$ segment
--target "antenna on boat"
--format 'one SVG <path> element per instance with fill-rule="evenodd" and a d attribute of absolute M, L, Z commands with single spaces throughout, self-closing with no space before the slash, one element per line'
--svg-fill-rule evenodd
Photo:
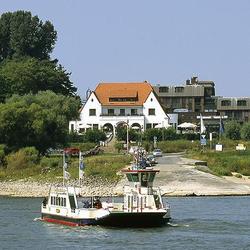
<path fill-rule="evenodd" d="M 81 151 L 79 151 L 79 185 L 80 187 L 84 176 L 84 170 L 85 166 L 83 160 L 83 156 Z"/>

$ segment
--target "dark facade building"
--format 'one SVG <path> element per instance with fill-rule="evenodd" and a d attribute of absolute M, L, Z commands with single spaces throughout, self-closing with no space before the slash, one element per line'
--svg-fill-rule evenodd
<path fill-rule="evenodd" d="M 250 120 L 250 97 L 218 97 L 217 100 L 217 109 L 219 114 L 222 115 L 227 116 L 229 120 L 230 119 L 236 120 L 242 123 L 245 122 L 249 122 Z"/>
<path fill-rule="evenodd" d="M 155 92 L 157 95 L 160 102 L 164 109 L 168 113 L 179 113 L 179 123 L 186 121 L 193 122 L 197 123 L 197 117 L 200 113 L 208 115 L 217 115 L 217 111 L 215 93 L 215 85 L 213 81 L 201 81 L 196 77 L 192 77 L 191 80 L 187 80 L 185 85 L 168 86 L 164 86 L 158 85 L 153 87 Z"/>

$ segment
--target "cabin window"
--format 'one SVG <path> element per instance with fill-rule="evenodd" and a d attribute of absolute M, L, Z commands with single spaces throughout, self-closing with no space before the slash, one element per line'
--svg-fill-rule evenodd
<path fill-rule="evenodd" d="M 148 173 L 142 173 L 141 176 L 141 186 L 143 187 L 147 187 L 148 185 L 148 176 L 149 178 Z"/>
<path fill-rule="evenodd" d="M 138 174 L 131 174 L 132 180 L 134 182 L 139 182 L 139 179 Z"/>
<path fill-rule="evenodd" d="M 131 181 L 129 182 L 133 181 L 131 174 L 127 174 L 127 177 L 128 181 Z"/>
<path fill-rule="evenodd" d="M 69 195 L 69 200 L 71 209 L 75 209 L 76 207 L 75 200 L 73 195 Z"/>
<path fill-rule="evenodd" d="M 66 198 L 63 198 L 63 206 L 67 207 L 66 206 Z"/>
<path fill-rule="evenodd" d="M 155 177 L 155 173 L 151 173 L 149 176 L 149 182 L 153 182 Z"/>

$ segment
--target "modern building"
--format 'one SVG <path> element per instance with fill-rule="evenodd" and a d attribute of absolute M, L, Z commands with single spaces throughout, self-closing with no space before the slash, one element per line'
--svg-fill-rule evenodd
<path fill-rule="evenodd" d="M 90 93 L 85 103 L 80 112 L 80 121 L 71 121 L 69 124 L 69 130 L 71 131 L 84 132 L 87 128 L 98 129 L 104 129 L 115 133 L 117 127 L 121 125 L 123 126 L 127 126 L 143 131 L 148 128 L 158 127 L 159 128 L 169 126 L 170 118 L 164 111 L 157 98 L 150 83 L 146 82 L 122 83 L 99 83 L 95 90 Z"/>
<path fill-rule="evenodd" d="M 192 77 L 191 80 L 186 80 L 186 85 L 176 85 L 172 86 L 162 85 L 157 85 L 153 87 L 159 101 L 164 109 L 166 113 L 177 113 L 179 116 L 179 123 L 186 121 L 192 122 L 196 122 L 197 117 L 200 113 L 204 113 L 208 114 L 215 115 L 217 111 L 216 109 L 215 86 L 214 81 L 201 81 L 196 77 Z"/>
<path fill-rule="evenodd" d="M 218 113 L 222 116 L 227 116 L 229 120 L 230 119 L 236 120 L 242 123 L 245 122 L 249 122 L 250 120 L 250 97 L 217 97 L 217 109 Z"/>

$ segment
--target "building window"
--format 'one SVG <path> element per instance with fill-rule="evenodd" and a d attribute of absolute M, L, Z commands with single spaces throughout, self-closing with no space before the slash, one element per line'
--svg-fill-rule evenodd
<path fill-rule="evenodd" d="M 229 100 L 222 100 L 221 102 L 221 106 L 231 106 L 231 101 Z"/>
<path fill-rule="evenodd" d="M 120 114 L 121 116 L 125 116 L 125 109 L 120 109 Z"/>
<path fill-rule="evenodd" d="M 131 115 L 137 115 L 137 109 L 131 109 Z"/>
<path fill-rule="evenodd" d="M 74 129 L 74 124 L 71 124 L 71 132 L 74 132 L 75 128 Z"/>
<path fill-rule="evenodd" d="M 148 110 L 148 115 L 155 115 L 155 109 L 152 108 Z"/>
<path fill-rule="evenodd" d="M 153 102 L 153 98 L 151 98 L 150 101 Z"/>
<path fill-rule="evenodd" d="M 109 100 L 109 102 L 134 102 L 138 101 L 138 98 L 136 97 L 110 97 Z"/>
<path fill-rule="evenodd" d="M 98 124 L 93 124 L 93 129 L 99 130 L 98 129 Z"/>
<path fill-rule="evenodd" d="M 159 92 L 161 93 L 165 93 L 169 92 L 169 87 L 159 87 Z"/>
<path fill-rule="evenodd" d="M 111 115 L 109 116 L 114 115 L 114 109 L 108 109 L 108 115 Z"/>
<path fill-rule="evenodd" d="M 180 93 L 184 92 L 184 87 L 175 87 L 175 93 Z"/>
<path fill-rule="evenodd" d="M 89 109 L 89 116 L 96 116 L 96 109 Z"/>
<path fill-rule="evenodd" d="M 158 124 L 159 123 L 153 123 L 153 128 L 155 128 Z"/>
<path fill-rule="evenodd" d="M 152 124 L 151 123 L 147 123 L 146 125 L 146 129 L 151 129 L 152 128 Z"/>
<path fill-rule="evenodd" d="M 237 100 L 237 106 L 246 106 L 247 104 L 246 100 Z"/>

